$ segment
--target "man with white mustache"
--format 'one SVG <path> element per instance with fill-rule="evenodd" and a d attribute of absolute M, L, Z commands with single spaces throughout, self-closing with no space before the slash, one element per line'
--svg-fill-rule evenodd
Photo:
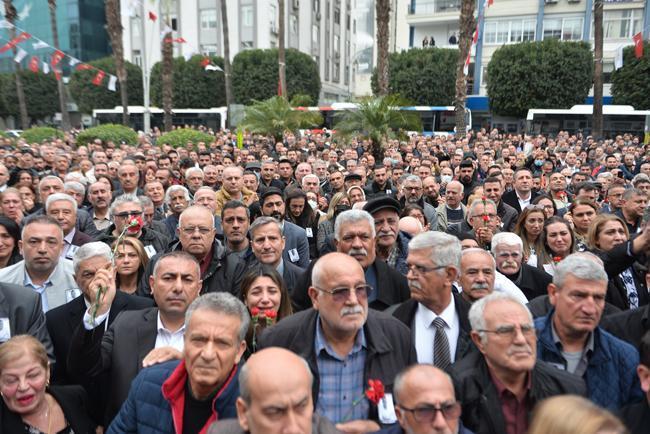
<path fill-rule="evenodd" d="M 537 402 L 554 395 L 567 394 L 585 395 L 586 389 L 582 379 L 537 360 L 535 327 L 530 312 L 516 297 L 505 293 L 495 292 L 476 301 L 470 309 L 471 337 L 479 352 L 471 352 L 450 369 L 458 401 L 462 403 L 462 423 L 476 434 L 525 434 L 529 424 L 529 416 Z"/>
<path fill-rule="evenodd" d="M 275 346 L 285 348 L 306 359 L 314 378 L 312 393 L 315 408 L 318 413 L 337 424 L 337 429 L 347 433 L 363 433 L 377 431 L 380 427 L 396 423 L 397 419 L 393 410 L 391 395 L 395 376 L 405 367 L 416 362 L 416 355 L 408 328 L 392 317 L 368 308 L 368 298 L 375 289 L 367 284 L 363 269 L 357 260 L 346 254 L 335 252 L 321 257 L 313 267 L 311 287 L 307 290 L 314 308 L 291 315 L 264 331 L 258 340 L 258 349 Z M 365 399 L 355 403 L 367 391 L 369 379 L 382 381 L 388 397 L 377 405 Z"/>
<path fill-rule="evenodd" d="M 535 319 L 538 340 L 537 347 L 540 358 L 559 368 L 583 378 L 588 388 L 590 400 L 602 407 L 615 410 L 642 399 L 643 395 L 636 372 L 639 361 L 638 351 L 632 345 L 613 336 L 598 326 L 604 309 L 608 282 L 608 277 L 600 262 L 590 253 L 575 253 L 568 256 L 557 266 L 552 283 L 548 286 L 549 299 L 554 308 L 547 316 Z"/>

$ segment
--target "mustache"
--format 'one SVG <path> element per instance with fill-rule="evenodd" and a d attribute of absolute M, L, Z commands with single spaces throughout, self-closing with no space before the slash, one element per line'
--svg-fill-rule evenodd
<path fill-rule="evenodd" d="M 527 344 L 523 345 L 513 345 L 509 347 L 506 353 L 507 356 L 510 356 L 516 353 L 519 353 L 524 352 L 530 355 L 532 355 L 532 348 Z"/>
<path fill-rule="evenodd" d="M 514 261 L 506 260 L 508 261 L 504 261 L 504 264 L 503 262 L 502 267 L 510 267 L 514 268 L 518 267 L 518 263 Z"/>
<path fill-rule="evenodd" d="M 348 315 L 361 314 L 365 313 L 361 305 L 354 305 L 356 306 L 349 307 L 347 306 L 342 308 L 340 312 L 341 317 L 347 316 Z"/>
<path fill-rule="evenodd" d="M 352 256 L 359 255 L 368 256 L 368 253 L 366 249 L 364 248 L 352 248 L 348 253 L 348 255 Z"/>
<path fill-rule="evenodd" d="M 421 284 L 416 280 L 408 280 L 408 284 L 411 289 L 415 289 L 420 290 L 422 289 Z"/>
<path fill-rule="evenodd" d="M 391 231 L 379 231 L 377 234 L 377 236 L 394 236 L 394 233 Z"/>
<path fill-rule="evenodd" d="M 486 283 L 473 283 L 470 289 L 473 290 L 487 290 L 489 289 L 489 285 Z"/>

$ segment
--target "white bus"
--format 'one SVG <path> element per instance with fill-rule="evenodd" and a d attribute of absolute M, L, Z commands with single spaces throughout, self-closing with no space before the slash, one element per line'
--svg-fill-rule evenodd
<path fill-rule="evenodd" d="M 216 107 L 218 108 L 200 109 L 173 109 L 172 121 L 174 125 L 179 126 L 189 125 L 194 126 L 202 125 L 215 131 L 221 130 L 226 128 L 227 114 L 227 107 Z M 122 123 L 122 106 L 118 106 L 113 109 L 99 109 L 93 110 L 93 120 L 94 124 L 114 123 Z M 143 122 L 144 106 L 129 106 L 129 112 L 130 126 L 137 130 L 144 130 Z M 163 109 L 155 107 L 150 107 L 151 119 L 151 127 L 159 127 L 162 131 L 163 127 L 163 117 L 164 113 Z"/>
<path fill-rule="evenodd" d="M 529 109 L 527 116 L 527 133 L 532 134 L 554 134 L 561 130 L 573 133 L 582 132 L 584 136 L 591 135 L 592 127 L 593 105 L 576 105 L 569 109 Z M 610 138 L 620 134 L 628 133 L 641 137 L 645 136 L 647 141 L 650 134 L 650 110 L 635 110 L 632 106 L 624 105 L 603 105 L 603 136 Z"/>

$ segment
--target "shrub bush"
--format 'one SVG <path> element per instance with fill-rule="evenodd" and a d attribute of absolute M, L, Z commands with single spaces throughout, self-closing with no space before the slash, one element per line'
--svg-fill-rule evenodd
<path fill-rule="evenodd" d="M 138 138 L 138 134 L 132 129 L 123 125 L 113 124 L 104 124 L 82 131 L 77 137 L 77 145 L 85 145 L 92 142 L 93 140 L 98 139 L 105 143 L 110 141 L 118 145 L 121 141 L 125 141 L 128 145 L 133 145 L 137 144 Z"/>

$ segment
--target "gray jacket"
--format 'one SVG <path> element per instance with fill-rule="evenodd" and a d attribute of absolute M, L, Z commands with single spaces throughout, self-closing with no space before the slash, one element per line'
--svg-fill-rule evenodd
<path fill-rule="evenodd" d="M 72 300 L 81 294 L 74 279 L 74 274 L 72 262 L 66 259 L 61 258 L 49 278 L 53 284 L 46 289 L 45 294 L 47 301 L 48 309 L 53 309 L 62 305 Z M 25 259 L 13 265 L 0 270 L 0 282 L 16 284 L 24 288 L 25 272 Z"/>
<path fill-rule="evenodd" d="M 438 219 L 438 223 L 437 227 L 430 226 L 430 230 L 436 230 L 446 232 L 448 227 L 448 223 L 446 203 L 445 205 L 444 203 L 439 205 L 436 209 Z M 461 203 L 461 208 L 465 217 L 467 213 L 467 209 L 465 205 Z"/>

